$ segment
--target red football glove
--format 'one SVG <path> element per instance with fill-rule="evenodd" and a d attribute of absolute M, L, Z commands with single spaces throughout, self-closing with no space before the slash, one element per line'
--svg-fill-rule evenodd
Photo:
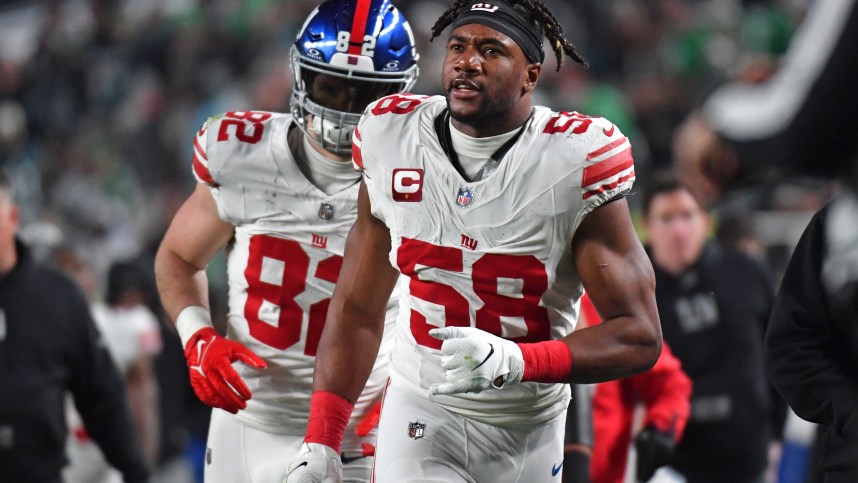
<path fill-rule="evenodd" d="M 210 407 L 220 408 L 234 414 L 247 406 L 246 401 L 251 398 L 251 392 L 245 383 L 231 365 L 235 360 L 261 370 L 267 366 L 266 362 L 240 343 L 223 338 L 212 328 L 202 328 L 192 335 L 185 348 L 185 354 L 190 372 L 190 382 L 198 398 Z"/>

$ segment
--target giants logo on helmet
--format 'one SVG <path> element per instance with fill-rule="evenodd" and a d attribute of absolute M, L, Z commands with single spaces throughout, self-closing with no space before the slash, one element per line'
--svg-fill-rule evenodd
<path fill-rule="evenodd" d="M 392 197 L 394 201 L 401 202 L 418 202 L 422 200 L 422 193 L 423 173 L 423 169 L 394 169 L 392 183 Z"/>

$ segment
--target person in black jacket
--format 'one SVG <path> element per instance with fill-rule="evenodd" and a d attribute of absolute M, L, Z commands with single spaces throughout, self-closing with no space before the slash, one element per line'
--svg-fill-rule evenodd
<path fill-rule="evenodd" d="M 842 183 L 844 193 L 814 216 L 796 248 L 780 289 L 766 336 L 765 361 L 773 383 L 799 417 L 821 424 L 807 482 L 858 482 L 858 333 L 858 232 L 858 88 L 858 61 L 858 0 L 812 2 L 808 13 L 775 74 L 761 85 L 725 84 L 708 97 L 701 110 L 688 118 L 678 129 L 673 142 L 677 172 L 704 203 L 713 203 L 740 184 L 749 184 L 774 172 L 834 180 Z"/>
<path fill-rule="evenodd" d="M 738 483 L 763 482 L 769 463 L 769 449 L 779 438 L 787 406 L 775 394 L 765 374 L 763 360 L 764 331 L 774 297 L 774 288 L 763 268 L 750 258 L 708 239 L 710 217 L 688 190 L 681 186 L 674 177 L 655 177 L 643 201 L 649 254 L 656 274 L 656 299 L 664 337 L 692 381 L 691 412 L 683 438 L 676 447 L 671 465 L 691 483 L 725 482 Z"/>
<path fill-rule="evenodd" d="M 799 417 L 819 424 L 816 479 L 827 483 L 858 482 L 858 224 L 858 196 L 848 192 L 835 199 L 814 215 L 794 251 L 777 296 L 766 337 L 766 363 L 774 384 Z"/>
<path fill-rule="evenodd" d="M 719 87 L 706 101 L 699 113 L 695 113 L 678 129 L 673 143 L 677 171 L 704 203 L 712 203 L 740 184 L 748 184 L 773 172 L 836 180 L 843 185 L 843 194 L 815 215 L 795 249 L 775 303 L 766 338 L 765 360 L 772 382 L 798 416 L 820 424 L 808 482 L 858 482 L 858 259 L 858 108 L 858 61 L 858 0 L 814 2 L 775 74 L 766 83 L 754 86 L 732 83 Z"/>
<path fill-rule="evenodd" d="M 83 294 L 71 280 L 58 271 L 41 266 L 33 260 L 27 248 L 17 240 L 18 210 L 13 201 L 13 189 L 6 175 L 0 171 L 0 481 L 7 483 L 61 483 L 60 471 L 65 464 L 66 423 L 64 409 L 65 395 L 70 392 L 89 434 L 99 445 L 110 463 L 122 472 L 125 483 L 141 483 L 147 481 L 149 472 L 137 436 L 122 381 L 96 329 Z"/>

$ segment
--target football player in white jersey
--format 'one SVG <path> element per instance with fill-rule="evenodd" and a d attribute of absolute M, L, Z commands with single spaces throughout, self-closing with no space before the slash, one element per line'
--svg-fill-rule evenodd
<path fill-rule="evenodd" d="M 344 423 L 371 368 L 382 333 L 387 295 L 397 286 L 401 295 L 390 381 L 384 397 L 373 477 L 375 482 L 560 482 L 565 414 L 569 399 L 568 382 L 597 382 L 626 376 L 651 368 L 661 351 L 661 332 L 655 303 L 653 270 L 634 231 L 624 195 L 631 189 L 635 171 L 628 139 L 608 120 L 532 105 L 532 94 L 541 73 L 543 36 L 547 36 L 560 62 L 564 53 L 582 62 L 548 9 L 536 0 L 459 0 L 433 26 L 433 37 L 452 24 L 441 77 L 446 96 L 392 95 L 369 105 L 354 134 L 353 159 L 364 175 L 358 202 L 359 217 L 348 237 L 344 264 L 317 355 L 312 415 L 324 421 L 309 425 L 305 442 L 314 443 L 291 461 L 286 483 L 339 481 L 333 450 L 344 430 Z M 584 287 L 606 323 L 573 332 Z"/>
<path fill-rule="evenodd" d="M 194 139 L 193 172 L 200 184 L 176 214 L 156 257 L 156 273 L 161 300 L 175 323 L 184 346 L 194 390 L 201 400 L 213 408 L 206 453 L 205 478 L 208 483 L 263 482 L 280 481 L 286 470 L 282 454 L 298 453 L 308 423 L 315 352 L 341 265 L 346 236 L 356 217 L 360 174 L 351 164 L 352 133 L 362 112 L 369 102 L 413 86 L 418 70 L 413 35 L 403 15 L 386 0 L 330 0 L 320 5 L 306 20 L 293 47 L 291 61 L 294 83 L 291 114 L 251 111 L 230 112 L 209 118 Z M 365 391 L 355 397 L 356 409 L 348 423 L 349 434 L 335 451 L 348 481 L 369 481 L 374 439 L 358 422 L 371 420 L 387 378 L 387 354 L 392 336 L 383 341 Z M 207 293 L 206 266 L 224 246 L 227 250 L 229 301 L 225 339 L 212 328 Z M 391 332 L 394 324 L 396 304 L 393 298 L 388 307 Z"/>
<path fill-rule="evenodd" d="M 107 304 L 96 302 L 91 305 L 92 315 L 104 343 L 124 380 L 133 415 L 147 459 L 152 463 L 157 460 L 159 428 L 157 420 L 157 386 L 152 367 L 154 357 L 161 351 L 162 342 L 157 317 L 144 305 L 145 273 L 136 264 L 128 262 L 117 262 L 110 266 L 105 297 Z M 63 470 L 62 476 L 64 483 L 122 483 L 122 475 L 108 463 L 99 447 L 89 436 L 83 424 L 81 417 L 68 396 L 66 414 L 69 430 L 66 445 L 66 450 L 69 463 Z M 78 281 L 91 272 L 89 266 L 71 257 L 63 265 Z"/>

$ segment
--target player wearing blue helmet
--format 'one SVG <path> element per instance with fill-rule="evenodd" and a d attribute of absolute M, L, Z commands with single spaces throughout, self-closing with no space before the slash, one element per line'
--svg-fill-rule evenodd
<path fill-rule="evenodd" d="M 191 166 L 199 185 L 177 213 L 159 249 L 155 267 L 162 303 L 175 323 L 184 346 L 195 394 L 213 409 L 206 452 L 205 482 L 278 482 L 286 472 L 283 455 L 298 453 L 308 423 L 315 353 L 342 262 L 346 236 L 356 218 L 360 174 L 351 165 L 352 134 L 363 109 L 380 97 L 410 88 L 418 76 L 417 57 L 409 24 L 389 0 L 328 0 L 311 13 L 299 33 L 291 54 L 294 84 L 290 114 L 247 110 L 228 112 L 209 118 L 196 135 Z M 387 354 L 391 332 L 387 330 L 370 380 L 357 402 L 341 447 L 332 453 L 346 481 L 369 482 L 375 439 L 373 420 L 387 376 Z M 229 304 L 226 338 L 212 328 L 205 267 L 223 247 L 227 249 Z M 391 327 L 394 323 L 396 302 L 393 297 L 386 308 Z"/>
<path fill-rule="evenodd" d="M 433 38 L 450 26 L 440 78 L 446 96 L 391 95 L 369 104 L 354 133 L 353 163 L 363 171 L 358 218 L 349 235 L 341 279 L 330 305 L 328 326 L 320 338 L 305 449 L 293 457 L 285 483 L 328 483 L 341 481 L 335 457 L 355 401 L 372 366 L 384 331 L 383 309 L 394 288 L 401 288 L 395 342 L 379 425 L 373 482 L 520 483 L 560 481 L 569 383 L 590 383 L 627 376 L 651 367 L 660 353 L 661 335 L 655 303 L 652 267 L 634 232 L 624 197 L 636 180 L 630 141 L 607 119 L 533 105 L 533 94 L 542 72 L 546 37 L 559 63 L 564 55 L 583 62 L 552 13 L 538 0 L 456 0 L 432 27 Z M 605 323 L 574 332 L 584 288 Z"/>
<path fill-rule="evenodd" d="M 364 108 L 371 102 L 387 95 L 409 90 L 416 81 L 418 73 L 417 58 L 412 31 L 404 16 L 387 1 L 368 1 L 357 1 L 355 6 L 345 6 L 348 2 L 327 2 L 318 7 L 307 19 L 292 49 L 291 62 L 294 86 L 291 107 L 292 114 L 297 124 L 306 132 L 310 132 L 310 139 L 325 149 L 340 154 L 351 154 L 352 133 Z"/>

